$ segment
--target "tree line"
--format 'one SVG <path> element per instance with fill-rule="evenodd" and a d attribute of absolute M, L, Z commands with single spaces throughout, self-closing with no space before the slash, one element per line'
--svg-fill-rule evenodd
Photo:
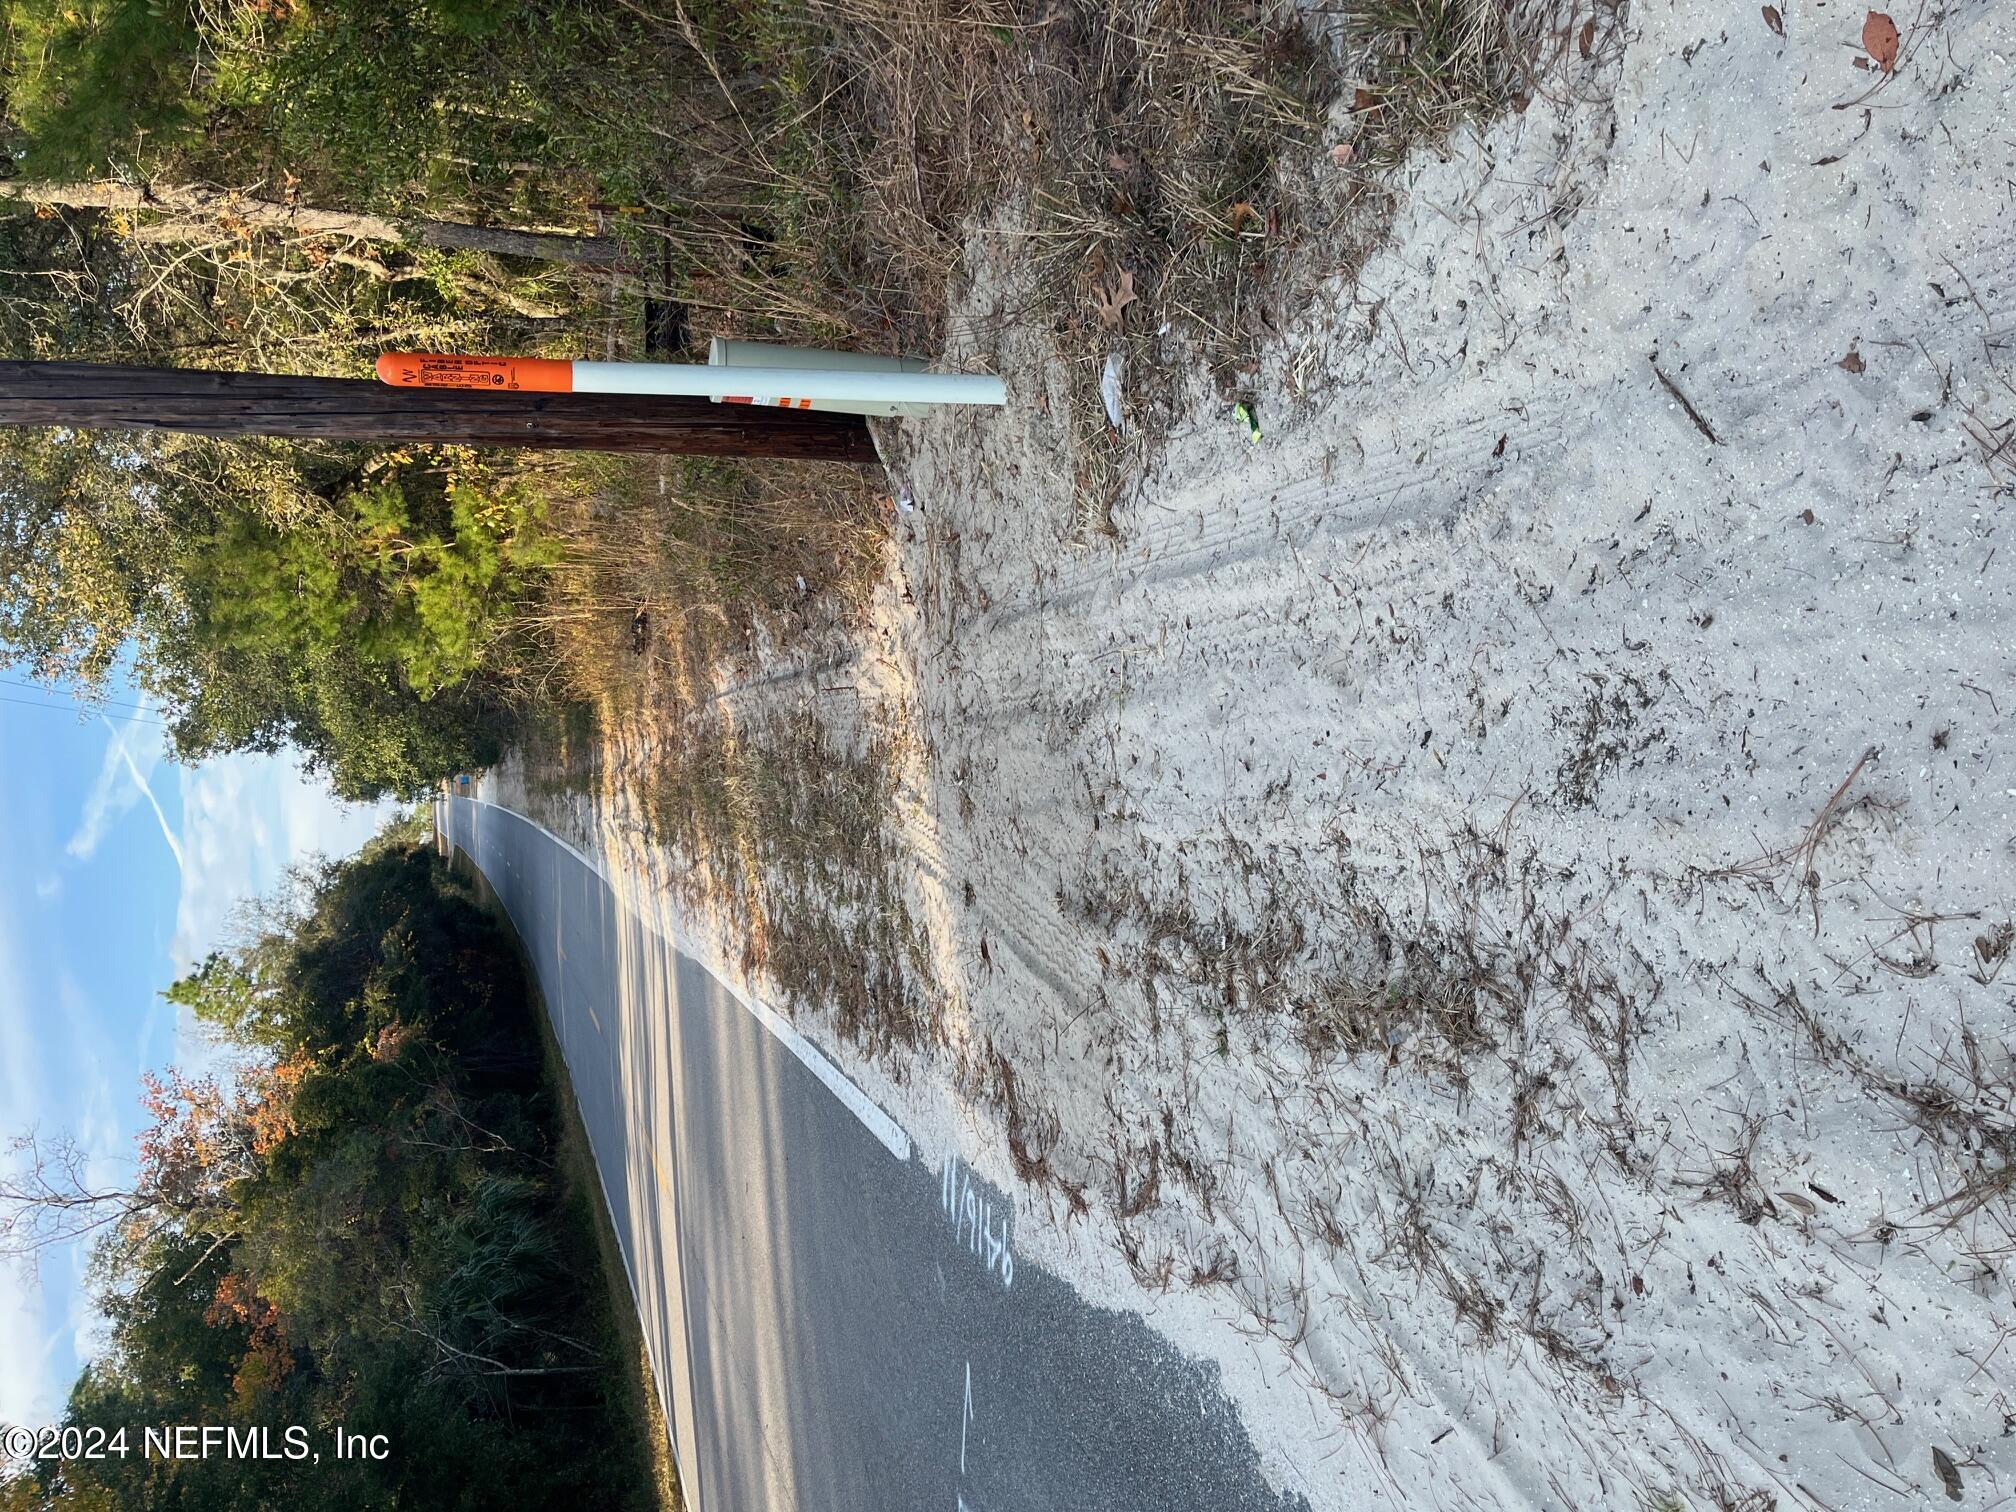
<path fill-rule="evenodd" d="M 10 0 L 4 7 L 6 106 L 0 129 L 0 357 L 363 376 L 386 347 L 534 350 L 579 340 L 583 321 L 603 314 L 608 268 L 628 257 L 598 211 L 662 154 L 608 87 L 622 57 L 641 64 L 664 49 L 621 7 L 469 0 Z M 557 500 L 589 483 L 553 461 L 438 447 L 208 441 L 200 437 L 0 428 L 0 655 L 88 695 L 120 668 L 163 706 L 180 757 L 293 744 L 348 797 L 412 794 L 450 771 L 493 761 L 528 704 L 552 695 L 552 658 L 539 606 L 558 551 L 549 522 Z"/>
<path fill-rule="evenodd" d="M 0 1509 L 167 1509 L 558 1506 L 653 1507 L 647 1455 L 591 1233 L 593 1196 L 562 1176 L 558 1116 L 519 959 L 509 938 L 415 834 L 393 834 L 310 877 L 256 942 L 211 957 L 169 991 L 232 1055 L 230 1075 L 146 1077 L 149 1119 L 129 1180 L 97 1184 L 74 1146 L 21 1139 L 0 1185 L 0 1249 L 21 1256 L 57 1240 L 89 1239 L 109 1344 L 74 1383 L 61 1424 L 100 1456 L 30 1460 L 0 1486 Z M 163 1456 L 146 1435 L 176 1425 L 214 1425 L 258 1452 Z M 381 1451 L 335 1457 L 336 1429 Z"/>

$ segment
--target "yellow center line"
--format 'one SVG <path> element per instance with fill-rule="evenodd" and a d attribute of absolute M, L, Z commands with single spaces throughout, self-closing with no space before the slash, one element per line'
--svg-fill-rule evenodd
<path fill-rule="evenodd" d="M 661 1165 L 655 1148 L 647 1147 L 657 1184 L 662 1196 L 669 1205 L 673 1201 L 672 1192 Z"/>

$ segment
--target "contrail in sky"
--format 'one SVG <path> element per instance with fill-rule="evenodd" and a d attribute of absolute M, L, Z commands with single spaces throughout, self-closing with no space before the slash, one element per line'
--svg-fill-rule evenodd
<path fill-rule="evenodd" d="M 147 780 L 132 758 L 119 731 L 101 713 L 100 718 L 111 733 L 114 745 L 136 785 L 147 800 L 155 813 L 162 833 L 172 853 L 179 870 L 184 866 L 183 852 L 162 807 Z"/>

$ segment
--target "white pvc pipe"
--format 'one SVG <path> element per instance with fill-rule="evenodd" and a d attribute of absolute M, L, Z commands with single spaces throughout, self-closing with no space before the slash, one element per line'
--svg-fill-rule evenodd
<path fill-rule="evenodd" d="M 805 409 L 817 407 L 862 414 L 907 414 L 927 405 L 1005 405 L 1005 388 L 999 377 L 926 373 L 917 360 L 716 341 L 711 365 L 606 362 L 394 352 L 380 354 L 376 366 L 379 379 L 395 386 L 497 391 L 695 396 L 722 402 Z"/>
<path fill-rule="evenodd" d="M 803 347 L 716 337 L 709 342 L 708 365 L 728 369 L 773 368 L 831 371 L 925 373 L 930 367 L 925 359 Z M 833 413 L 849 413 L 880 417 L 921 417 L 930 414 L 931 406 L 926 404 L 820 399 L 799 401 L 791 406 Z M 751 392 L 732 374 L 724 373 L 721 384 L 734 387 L 737 395 L 753 405 L 776 404 L 780 396 Z M 709 396 L 719 403 L 726 397 L 717 390 Z"/>
<path fill-rule="evenodd" d="M 769 404 L 827 400 L 867 403 L 911 403 L 1003 406 L 1007 400 L 1002 380 L 991 376 L 771 368 L 723 368 L 700 365 L 574 361 L 572 391 L 614 394 L 712 396 L 732 386 L 730 397 L 748 396 Z"/>

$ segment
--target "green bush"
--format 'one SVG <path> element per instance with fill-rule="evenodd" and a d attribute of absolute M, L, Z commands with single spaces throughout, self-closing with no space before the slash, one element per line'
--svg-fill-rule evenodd
<path fill-rule="evenodd" d="M 104 174 L 140 155 L 186 151 L 199 144 L 210 103 L 190 86 L 200 56 L 201 37 L 189 5 L 168 0 L 13 0 L 4 7 L 8 50 L 8 115 L 23 172 L 36 177 Z"/>

